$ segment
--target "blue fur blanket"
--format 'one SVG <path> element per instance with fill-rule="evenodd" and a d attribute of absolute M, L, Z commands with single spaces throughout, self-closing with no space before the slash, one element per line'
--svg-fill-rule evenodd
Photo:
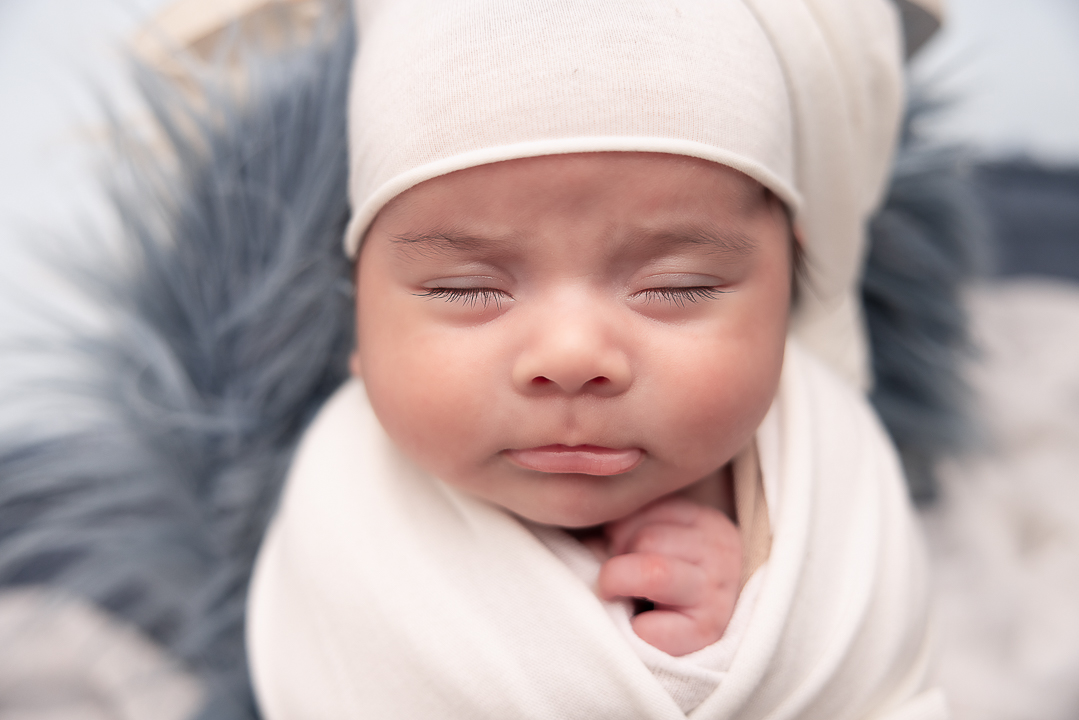
<path fill-rule="evenodd" d="M 208 110 L 194 107 L 163 80 L 141 73 L 141 89 L 171 151 L 148 153 L 118 127 L 113 200 L 123 227 L 121 261 L 108 266 L 66 268 L 109 318 L 109 331 L 91 331 L 72 319 L 61 342 L 37 350 L 63 356 L 82 369 L 78 376 L 56 375 L 48 389 L 60 402 L 93 400 L 96 421 L 50 432 L 0 431 L 0 585 L 46 584 L 65 588 L 136 624 L 200 677 L 207 688 L 206 720 L 255 718 L 243 648 L 244 605 L 250 569 L 299 434 L 315 410 L 345 376 L 352 331 L 350 269 L 339 244 L 348 213 L 345 101 L 353 43 L 349 22 L 330 37 L 320 36 L 301 49 L 252 59 L 250 85 L 242 98 L 207 81 Z M 907 460 L 914 495 L 932 496 L 932 463 L 959 445 L 968 432 L 959 364 L 969 345 L 957 291 L 969 272 L 977 225 L 968 190 L 949 158 L 901 156 L 887 204 L 874 221 L 864 289 L 877 382 L 872 398 Z"/>

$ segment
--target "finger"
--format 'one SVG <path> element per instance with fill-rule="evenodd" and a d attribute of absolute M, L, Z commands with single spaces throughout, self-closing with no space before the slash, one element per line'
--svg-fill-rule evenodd
<path fill-rule="evenodd" d="M 685 561 L 653 553 L 632 553 L 613 557 L 601 566 L 598 582 L 598 589 L 601 597 L 608 600 L 620 597 L 636 597 L 648 599 L 659 605 L 685 607 L 698 604 L 706 591 L 707 578 L 701 568 Z"/>
<path fill-rule="evenodd" d="M 614 555 L 622 554 L 628 540 L 643 526 L 655 523 L 665 523 L 675 525 L 692 525 L 698 518 L 704 507 L 683 498 L 667 496 L 624 518 L 606 525 L 604 529 L 609 541 L 610 552 Z"/>
<path fill-rule="evenodd" d="M 680 559 L 695 564 L 700 564 L 709 560 L 706 556 L 714 550 L 705 531 L 698 525 L 687 526 L 664 523 L 651 523 L 643 526 L 622 542 L 621 554 L 638 553 L 654 553 Z"/>
<path fill-rule="evenodd" d="M 731 585 L 737 590 L 741 579 L 743 562 L 743 549 L 741 536 L 737 529 L 727 521 L 729 528 L 718 522 L 714 527 L 704 527 L 700 524 L 690 527 L 670 525 L 649 525 L 642 528 L 631 540 L 624 554 L 656 554 L 693 564 L 703 571 L 705 585 L 721 590 Z"/>
<path fill-rule="evenodd" d="M 691 519 L 689 523 L 658 520 L 656 515 L 643 516 L 610 531 L 609 551 L 612 555 L 633 552 L 652 551 L 675 555 L 694 562 L 704 559 L 708 554 L 730 549 L 741 555 L 741 537 L 738 527 L 723 513 L 717 509 L 697 506 L 692 516 L 685 510 L 677 508 L 672 511 L 679 520 Z M 701 548 L 707 548 L 706 555 L 702 555 Z M 698 548 L 694 549 L 693 542 L 698 543 Z"/>
<path fill-rule="evenodd" d="M 638 615 L 631 620 L 631 625 L 635 633 L 643 640 L 653 646 L 673 656 L 682 656 L 704 648 L 720 639 L 725 628 L 713 623 L 702 623 L 690 615 L 675 611 L 658 609 Z"/>
<path fill-rule="evenodd" d="M 710 576 L 724 576 L 733 573 L 736 578 L 740 576 L 743 557 L 742 535 L 738 527 L 724 514 L 718 510 L 706 509 L 700 516 L 698 521 L 694 526 L 701 534 L 703 551 L 699 562 Z"/>

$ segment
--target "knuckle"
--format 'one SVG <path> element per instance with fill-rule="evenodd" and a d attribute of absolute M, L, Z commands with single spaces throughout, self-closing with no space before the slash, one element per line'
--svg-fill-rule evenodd
<path fill-rule="evenodd" d="M 639 562 L 639 571 L 643 583 L 647 588 L 654 589 L 665 588 L 671 584 L 672 578 L 670 563 L 664 556 L 656 554 L 641 554 Z"/>
<path fill-rule="evenodd" d="M 717 511 L 716 516 L 709 521 L 705 529 L 705 533 L 708 539 L 709 543 L 722 550 L 741 550 L 741 533 L 738 527 L 725 515 Z"/>
<path fill-rule="evenodd" d="M 662 526 L 656 525 L 648 525 L 640 529 L 635 537 L 633 543 L 634 548 L 639 551 L 656 551 L 663 547 L 668 534 Z"/>
<path fill-rule="evenodd" d="M 742 560 L 740 554 L 726 553 L 719 556 L 713 557 L 705 570 L 709 577 L 713 580 L 712 584 L 717 587 L 727 587 L 739 582 L 742 570 Z"/>

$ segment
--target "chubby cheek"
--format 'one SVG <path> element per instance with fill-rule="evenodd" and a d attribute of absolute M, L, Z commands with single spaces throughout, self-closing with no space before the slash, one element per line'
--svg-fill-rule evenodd
<path fill-rule="evenodd" d="M 491 389 L 483 387 L 484 372 L 475 345 L 444 337 L 445 333 L 415 331 L 409 322 L 384 322 L 388 314 L 360 327 L 358 340 L 364 380 L 373 409 L 392 439 L 409 455 L 430 472 L 442 477 L 457 474 L 457 466 L 475 458 L 479 438 L 484 436 L 483 427 L 490 419 L 487 399 L 491 397 Z"/>
<path fill-rule="evenodd" d="M 738 327 L 727 326 L 710 334 L 714 340 L 693 342 L 682 348 L 676 341 L 670 344 L 664 386 L 667 423 L 655 431 L 668 436 L 667 446 L 686 463 L 709 471 L 723 464 L 750 440 L 774 399 L 783 362 L 786 324 L 785 315 L 770 314 Z"/>

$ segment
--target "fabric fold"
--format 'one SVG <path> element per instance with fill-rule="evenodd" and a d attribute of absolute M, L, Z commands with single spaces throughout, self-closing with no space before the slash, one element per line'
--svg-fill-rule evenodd
<path fill-rule="evenodd" d="M 260 709 L 268 720 L 353 718 L 683 718 L 687 716 L 630 647 L 591 588 L 512 515 L 454 490 L 416 468 L 394 448 L 368 406 L 362 384 L 352 381 L 337 393 L 306 433 L 257 565 L 249 600 L 249 652 Z M 886 716 L 938 720 L 947 717 L 942 704 L 923 697 L 929 642 L 925 560 L 894 452 L 863 398 L 791 342 L 778 396 L 756 437 L 764 485 L 778 488 L 771 558 L 742 637 L 719 686 L 688 715 L 692 718 L 851 720 Z"/>

